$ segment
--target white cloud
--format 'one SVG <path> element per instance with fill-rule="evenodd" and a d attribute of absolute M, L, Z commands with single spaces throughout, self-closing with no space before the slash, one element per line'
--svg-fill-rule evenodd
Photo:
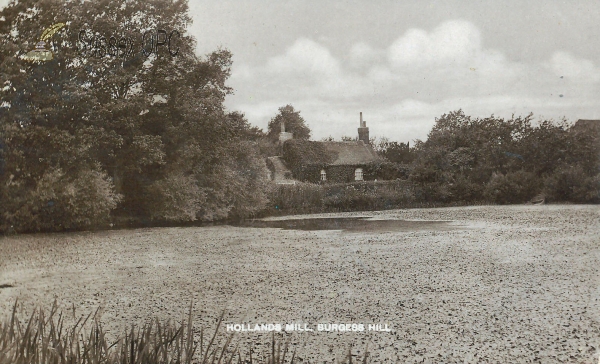
<path fill-rule="evenodd" d="M 600 69 L 595 66 L 592 61 L 585 59 L 578 59 L 572 55 L 566 52 L 559 51 L 554 53 L 550 60 L 546 65 L 548 67 L 555 73 L 555 75 L 580 82 L 596 82 L 600 81 Z"/>
<path fill-rule="evenodd" d="M 329 50 L 323 46 L 309 39 L 303 38 L 299 38 L 292 46 L 288 48 L 286 54 L 269 59 L 267 66 L 269 69 L 277 73 L 299 73 L 311 77 L 330 76 L 339 74 L 341 70 L 339 63 L 331 54 Z"/>
<path fill-rule="evenodd" d="M 227 101 L 230 107 L 245 112 L 249 120 L 264 129 L 269 119 L 277 113 L 277 108 L 288 103 L 299 109 L 313 131 L 313 136 L 316 140 L 329 135 L 336 137 L 355 134 L 358 123 L 358 112 L 363 111 L 372 135 L 389 137 L 401 141 L 424 139 L 437 117 L 447 112 L 461 108 L 471 116 L 488 116 L 493 114 L 505 117 L 530 113 L 556 119 L 566 115 L 572 118 L 600 116 L 596 105 L 600 90 L 600 70 L 593 62 L 565 52 L 557 52 L 544 62 L 518 62 L 511 60 L 500 50 L 484 48 L 480 31 L 471 23 L 458 20 L 443 23 L 429 32 L 421 29 L 409 29 L 387 47 L 380 49 L 365 43 L 356 43 L 349 49 L 345 58 L 334 56 L 328 48 L 314 40 L 299 38 L 283 53 L 270 59 L 262 66 L 234 65 L 231 83 L 237 90 L 237 95 Z"/>
<path fill-rule="evenodd" d="M 375 49 L 369 45 L 363 42 L 359 42 L 352 46 L 349 52 L 349 59 L 351 67 L 360 69 L 366 67 L 372 66 L 376 62 L 382 57 L 383 51 Z"/>
<path fill-rule="evenodd" d="M 392 67 L 406 67 L 460 64 L 469 63 L 481 50 L 481 36 L 479 30 L 469 22 L 460 20 L 446 21 L 429 33 L 421 29 L 410 29 L 390 46 L 388 50 L 388 57 Z"/>

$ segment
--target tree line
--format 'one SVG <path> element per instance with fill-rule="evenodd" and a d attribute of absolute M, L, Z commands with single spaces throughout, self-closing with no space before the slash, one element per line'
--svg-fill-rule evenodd
<path fill-rule="evenodd" d="M 586 121 L 572 124 L 564 120 L 534 120 L 533 116 L 503 118 L 491 116 L 485 118 L 469 117 L 461 109 L 438 117 L 425 142 L 418 140 L 411 145 L 382 138 L 371 138 L 371 145 L 384 161 L 361 166 L 372 181 L 348 186 L 334 185 L 327 183 L 320 186 L 280 186 L 272 196 L 277 205 L 294 213 L 347 211 L 366 209 L 370 210 L 413 207 L 482 204 L 509 204 L 542 201 L 552 203 L 600 203 L 600 121 Z M 318 161 L 325 166 L 328 157 L 318 142 L 302 141 L 287 142 L 282 155 L 289 163 L 293 173 L 301 179 L 306 175 L 306 170 Z M 355 141 L 356 138 L 342 137 L 342 141 Z M 309 170 L 309 175 L 318 176 L 314 170 Z M 381 180 L 396 181 L 382 185 Z M 322 141 L 335 141 L 331 136 Z"/>
<path fill-rule="evenodd" d="M 534 121 L 532 115 L 507 119 L 492 116 L 487 118 L 472 118 L 459 109 L 438 118 L 426 141 L 416 143 L 412 151 L 412 159 L 409 180 L 419 187 L 421 194 L 417 197 L 424 200 L 446 202 L 460 201 L 468 203 L 478 201 L 490 203 L 523 203 L 540 194 L 552 202 L 600 203 L 600 121 L 588 128 L 570 124 L 564 120 L 556 122 L 551 120 Z"/>
<path fill-rule="evenodd" d="M 265 132 L 249 124 L 242 113 L 225 109 L 224 100 L 233 91 L 227 84 L 233 57 L 227 49 L 220 49 L 200 58 L 195 53 L 195 39 L 185 31 L 191 21 L 185 0 L 105 0 L 97 1 L 25 0 L 11 2 L 0 14 L 0 231 L 11 232 L 81 229 L 116 224 L 151 224 L 243 218 L 271 211 L 275 186 L 269 183 L 265 158 L 280 153 L 276 142 L 282 120 L 297 139 L 309 140 L 310 130 L 301 116 L 290 104 L 281 108 Z M 425 141 L 410 145 L 382 140 L 375 148 L 399 172 L 389 177 L 408 181 L 420 200 L 509 203 L 523 202 L 536 193 L 545 192 L 553 201 L 598 202 L 598 141 L 590 133 L 576 132 L 566 123 L 543 122 L 535 126 L 530 116 L 505 120 L 498 118 L 471 118 L 458 111 L 441 116 Z M 178 33 L 177 54 L 133 52 L 131 57 L 97 56 L 102 34 L 121 34 L 129 40 L 158 28 Z M 46 51 L 52 52 L 52 60 L 30 61 L 23 56 L 37 47 L 41 33 L 59 22 L 67 25 L 45 42 Z M 83 45 L 79 29 L 87 30 Z"/>

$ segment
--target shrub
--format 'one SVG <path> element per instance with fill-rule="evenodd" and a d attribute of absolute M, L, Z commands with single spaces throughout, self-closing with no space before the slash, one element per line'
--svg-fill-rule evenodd
<path fill-rule="evenodd" d="M 308 213 L 389 209 L 407 207 L 415 205 L 415 188 L 411 182 L 398 180 L 396 181 L 365 181 L 361 182 L 319 185 L 307 183 L 298 183 L 294 185 L 274 185 L 269 194 L 270 206 L 266 213 L 277 211 L 285 213 Z"/>
<path fill-rule="evenodd" d="M 454 177 L 453 182 L 449 184 L 449 191 L 452 197 L 452 201 L 456 202 L 467 203 L 475 201 L 482 199 L 483 191 L 482 185 L 474 182 L 463 174 L 459 174 Z"/>
<path fill-rule="evenodd" d="M 181 222 L 186 221 L 193 221 L 197 219 L 196 215 L 200 209 L 202 204 L 206 201 L 206 193 L 199 188 L 193 175 L 187 176 L 180 174 L 170 174 L 164 179 L 156 182 L 149 187 L 148 196 L 149 201 L 148 204 L 151 208 L 151 216 L 152 220 Z"/>
<path fill-rule="evenodd" d="M 198 214 L 201 219 L 209 221 L 227 218 L 246 218 L 254 215 L 265 208 L 268 202 L 267 193 L 269 172 L 264 159 L 259 156 L 255 147 L 250 143 L 240 142 L 237 147 L 230 150 L 230 154 L 220 165 L 216 167 L 212 175 L 206 175 L 196 174 L 200 184 L 207 195 L 207 200 L 203 205 Z"/>
<path fill-rule="evenodd" d="M 544 191 L 549 201 L 566 201 L 580 203 L 596 203 L 600 202 L 600 173 L 594 176 L 590 176 L 586 174 L 581 166 L 563 166 L 555 170 L 553 174 L 547 177 L 544 181 Z"/>
<path fill-rule="evenodd" d="M 6 231 L 38 231 L 91 228 L 99 226 L 109 220 L 111 210 L 115 209 L 122 196 L 115 193 L 113 184 L 106 174 L 98 169 L 84 169 L 73 175 L 67 174 L 59 168 L 53 168 L 44 173 L 34 188 L 25 188 L 16 182 L 8 189 L 16 192 L 12 204 L 4 209 L 4 225 L 0 229 Z"/>
<path fill-rule="evenodd" d="M 402 178 L 404 179 L 408 178 L 409 172 L 409 168 L 407 165 L 403 165 L 384 160 L 372 162 L 365 166 L 364 171 L 365 179 L 374 180 L 374 179 L 383 180 L 394 180 L 398 178 Z"/>
<path fill-rule="evenodd" d="M 397 180 L 395 181 L 383 181 L 377 182 L 373 181 L 345 184 L 325 185 L 326 195 L 324 205 L 327 211 L 344 211 L 367 210 L 381 210 L 413 206 L 415 202 L 415 195 L 414 186 L 408 181 Z"/>
<path fill-rule="evenodd" d="M 272 185 L 269 190 L 268 195 L 269 205 L 266 213 L 299 213 L 320 212 L 324 212 L 324 198 L 325 192 L 323 186 L 309 183 L 297 183 L 294 185 Z"/>
<path fill-rule="evenodd" d="M 533 173 L 520 170 L 515 172 L 510 172 L 505 175 L 499 174 L 493 175 L 485 187 L 485 195 L 487 199 L 493 202 L 501 204 L 519 203 L 523 203 L 528 201 L 541 191 L 540 179 Z"/>

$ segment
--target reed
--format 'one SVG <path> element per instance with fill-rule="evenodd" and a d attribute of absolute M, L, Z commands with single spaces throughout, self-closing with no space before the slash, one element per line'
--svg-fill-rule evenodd
<path fill-rule="evenodd" d="M 22 323 L 17 316 L 17 302 L 15 302 L 10 319 L 0 323 L 0 364 L 200 364 L 225 364 L 240 363 L 292 364 L 297 362 L 295 350 L 290 353 L 288 341 L 284 343 L 273 335 L 270 344 L 270 351 L 258 357 L 252 357 L 252 348 L 247 349 L 248 355 L 243 355 L 238 345 L 233 345 L 234 334 L 230 334 L 223 340 L 216 340 L 225 314 L 222 314 L 212 335 L 206 337 L 203 328 L 199 332 L 199 337 L 195 341 L 191 304 L 187 318 L 178 324 L 170 322 L 162 323 L 157 319 L 137 328 L 133 325 L 119 337 L 111 341 L 108 337 L 100 321 L 98 311 L 78 319 L 74 324 L 68 325 L 66 317 L 55 302 L 48 313 L 41 309 L 34 310 L 29 319 Z M 349 348 L 347 356 L 341 363 L 360 363 L 359 359 L 354 356 Z M 368 363 L 368 351 L 366 351 L 361 363 Z M 76 311 L 73 307 L 73 319 Z"/>

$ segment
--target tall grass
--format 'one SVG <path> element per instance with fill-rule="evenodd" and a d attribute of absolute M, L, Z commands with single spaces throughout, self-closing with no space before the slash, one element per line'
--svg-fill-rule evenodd
<path fill-rule="evenodd" d="M 133 326 L 112 342 L 107 336 L 99 319 L 98 311 L 83 318 L 79 318 L 74 324 L 67 326 L 67 321 L 55 302 L 48 314 L 40 309 L 34 311 L 26 322 L 22 324 L 17 315 L 16 301 L 10 319 L 0 323 L 0 364 L 190 364 L 194 363 L 209 364 L 255 363 L 278 364 L 297 362 L 295 351 L 289 352 L 289 341 L 284 344 L 273 335 L 269 352 L 258 358 L 252 356 L 252 347 L 248 351 L 248 355 L 242 356 L 242 351 L 237 345 L 232 348 L 233 334 L 229 335 L 222 344 L 218 344 L 217 337 L 224 315 L 219 318 L 217 326 L 213 334 L 205 338 L 204 330 L 200 329 L 198 341 L 195 340 L 191 304 L 187 319 L 178 324 L 168 322 L 163 324 L 157 319 L 139 328 Z M 356 363 L 350 349 L 342 363 Z M 361 362 L 368 363 L 368 354 L 366 350 Z M 75 320 L 75 309 L 72 316 Z"/>
<path fill-rule="evenodd" d="M 78 320 L 71 326 L 67 326 L 65 315 L 58 311 L 56 301 L 47 315 L 43 310 L 35 310 L 23 325 L 16 315 L 17 303 L 15 303 L 10 320 L 0 325 L 0 364 L 25 364 L 95 364 L 108 363 L 113 364 L 178 363 L 185 364 L 192 363 L 198 346 L 194 344 L 191 320 L 191 309 L 187 320 L 178 325 L 161 324 L 157 319 L 137 329 L 133 326 L 114 342 L 110 342 L 99 320 L 98 311 Z M 204 355 L 203 363 L 215 363 L 214 353 L 207 348 L 211 355 Z"/>

